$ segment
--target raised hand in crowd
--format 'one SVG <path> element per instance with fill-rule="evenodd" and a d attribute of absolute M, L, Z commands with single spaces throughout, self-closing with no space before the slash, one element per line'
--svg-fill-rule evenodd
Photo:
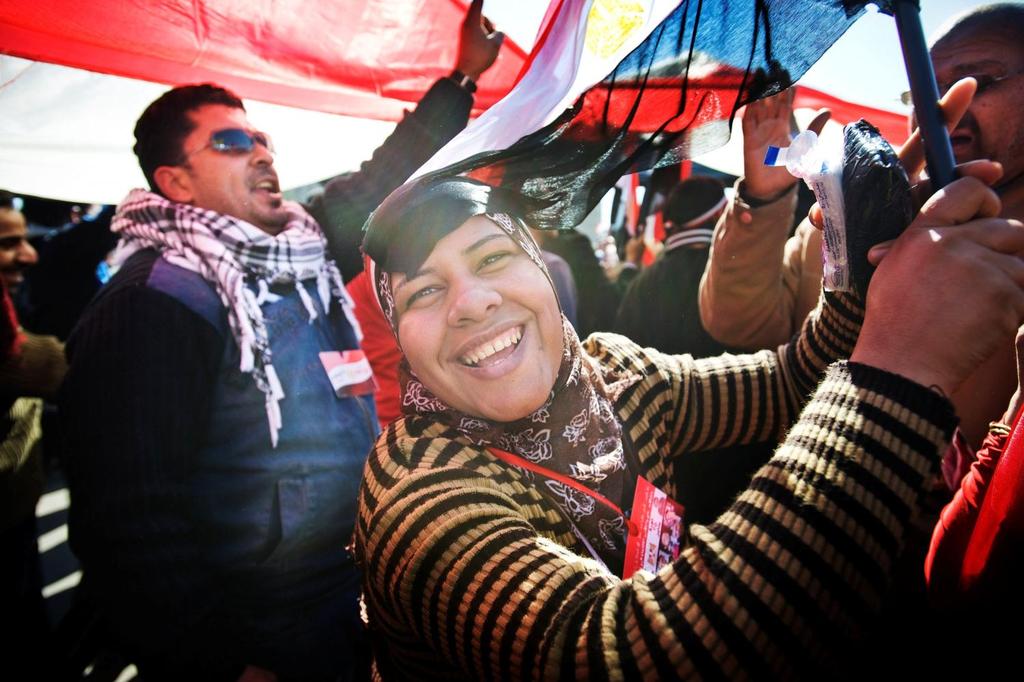
<path fill-rule="evenodd" d="M 957 126 L 971 105 L 977 89 L 977 83 L 974 78 L 968 77 L 957 82 L 940 98 L 939 105 L 948 130 L 951 133 Z M 910 120 L 911 133 L 898 152 L 899 159 L 913 182 L 920 183 L 915 187 L 919 191 L 930 192 L 930 186 L 921 182 L 926 181 L 925 164 L 925 151 L 920 131 L 916 123 L 916 119 L 912 114 Z"/>
<path fill-rule="evenodd" d="M 643 233 L 639 233 L 628 240 L 625 245 L 625 261 L 639 267 L 641 265 L 646 246 Z"/>
<path fill-rule="evenodd" d="M 495 62 L 504 39 L 504 33 L 495 30 L 494 26 L 482 13 L 483 0 L 473 0 L 461 27 L 458 56 L 455 69 L 475 81 Z"/>
<path fill-rule="evenodd" d="M 785 147 L 789 145 L 791 134 L 795 133 L 793 115 L 794 88 L 789 88 L 780 94 L 749 104 L 745 108 L 742 120 L 745 190 L 748 199 L 767 201 L 778 197 L 796 183 L 797 179 L 783 167 L 771 167 L 764 164 L 765 153 L 769 146 Z M 828 108 L 819 111 L 806 128 L 819 134 L 832 115 Z"/>
<path fill-rule="evenodd" d="M 821 278 L 820 236 L 810 225 L 801 225 L 791 237 L 791 229 L 797 209 L 796 179 L 785 168 L 764 166 L 767 146 L 787 147 L 794 129 L 792 110 L 794 91 L 790 89 L 778 95 L 746 105 L 742 119 L 744 175 L 735 185 L 735 191 L 722 219 L 716 224 L 713 245 L 699 290 L 700 321 L 712 338 L 728 347 L 749 350 L 776 347 L 790 339 L 819 300 Z M 823 109 L 807 128 L 819 133 L 831 114 Z"/>

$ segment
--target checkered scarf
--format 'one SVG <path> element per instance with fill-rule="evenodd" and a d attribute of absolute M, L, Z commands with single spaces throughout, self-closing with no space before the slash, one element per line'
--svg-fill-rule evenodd
<path fill-rule="evenodd" d="M 197 273 L 214 286 L 227 311 L 231 330 L 240 351 L 240 371 L 251 374 L 259 390 L 265 394 L 272 443 L 275 448 L 282 423 L 279 402 L 285 396 L 272 362 L 271 348 L 261 308 L 274 284 L 293 283 L 312 321 L 318 317 L 316 307 L 301 281 L 314 279 L 323 311 L 328 311 L 332 297 L 340 303 L 357 336 L 361 336 L 353 311 L 354 306 L 345 289 L 336 264 L 325 256 L 326 241 L 319 226 L 298 203 L 285 202 L 291 218 L 279 235 L 271 236 L 253 225 L 230 216 L 168 200 L 147 190 L 135 189 L 120 204 L 111 224 L 112 231 L 122 236 L 113 260 L 117 266 L 141 249 L 155 249 L 170 263 Z"/>

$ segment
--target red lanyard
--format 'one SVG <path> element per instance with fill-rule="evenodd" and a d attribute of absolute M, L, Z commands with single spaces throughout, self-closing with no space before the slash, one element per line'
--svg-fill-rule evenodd
<path fill-rule="evenodd" d="M 569 477 L 524 459 L 510 452 L 493 447 L 487 449 L 497 458 L 511 465 L 526 469 L 557 481 L 574 489 L 592 498 L 608 507 L 625 519 L 625 515 L 620 508 L 604 496 Z"/>

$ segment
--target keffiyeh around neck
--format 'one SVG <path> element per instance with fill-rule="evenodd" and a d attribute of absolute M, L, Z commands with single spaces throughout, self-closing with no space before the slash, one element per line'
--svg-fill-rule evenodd
<path fill-rule="evenodd" d="M 583 350 L 576 332 L 563 316 L 563 352 L 556 380 L 548 399 L 533 413 L 513 422 L 500 423 L 458 411 L 442 401 L 423 385 L 404 360 L 399 371 L 403 412 L 428 418 L 451 427 L 475 444 L 506 450 L 554 472 L 572 477 L 611 500 L 619 500 L 630 490 L 622 438 L 622 428 L 611 402 L 638 377 L 619 376 L 596 363 Z M 591 550 L 608 565 L 622 566 L 626 535 L 625 520 L 588 496 L 552 478 L 541 480 L 532 472 L 520 470 L 556 503 Z M 496 225 L 508 234 L 543 272 L 547 274 L 539 249 L 522 222 L 505 214 L 486 214 Z M 378 299 L 397 336 L 398 323 L 389 274 L 371 266 Z"/>
<path fill-rule="evenodd" d="M 286 202 L 290 218 L 282 233 L 271 235 L 244 221 L 212 211 L 170 201 L 152 192 L 136 188 L 120 204 L 111 224 L 112 231 L 122 236 L 114 260 L 119 265 L 137 251 L 149 248 L 157 250 L 170 263 L 197 273 L 213 285 L 228 313 L 229 324 L 241 354 L 240 371 L 251 374 L 259 390 L 264 393 L 272 444 L 276 447 L 282 422 L 279 401 L 285 397 L 272 363 L 272 352 L 260 304 L 267 299 L 270 285 L 293 283 L 312 321 L 318 316 L 316 307 L 301 282 L 315 279 L 317 293 L 324 311 L 329 311 L 331 298 L 339 302 L 356 334 L 360 335 L 352 304 L 335 263 L 325 257 L 326 242 L 318 225 L 298 203 Z"/>

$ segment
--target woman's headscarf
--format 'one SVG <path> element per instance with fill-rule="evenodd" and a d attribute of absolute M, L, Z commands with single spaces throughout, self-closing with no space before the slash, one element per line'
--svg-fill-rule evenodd
<path fill-rule="evenodd" d="M 637 379 L 608 371 L 586 355 L 572 326 L 563 316 L 563 352 L 556 379 L 548 399 L 536 411 L 514 422 L 497 422 L 460 412 L 436 397 L 421 383 L 404 360 L 399 371 L 403 413 L 428 418 L 449 425 L 473 443 L 506 450 L 543 467 L 575 479 L 608 498 L 621 503 L 633 488 L 623 449 L 622 428 L 612 405 L 614 398 Z M 524 223 L 515 216 L 522 208 L 520 197 L 463 177 L 421 181 L 407 185 L 390 196 L 368 221 L 363 247 L 379 301 L 401 347 L 390 272 L 415 273 L 438 242 L 474 216 L 485 215 L 517 243 L 551 282 L 538 246 Z M 536 476 L 523 470 L 563 511 L 592 550 L 614 571 L 622 564 L 626 530 L 625 521 L 589 496 L 553 479 Z"/>

